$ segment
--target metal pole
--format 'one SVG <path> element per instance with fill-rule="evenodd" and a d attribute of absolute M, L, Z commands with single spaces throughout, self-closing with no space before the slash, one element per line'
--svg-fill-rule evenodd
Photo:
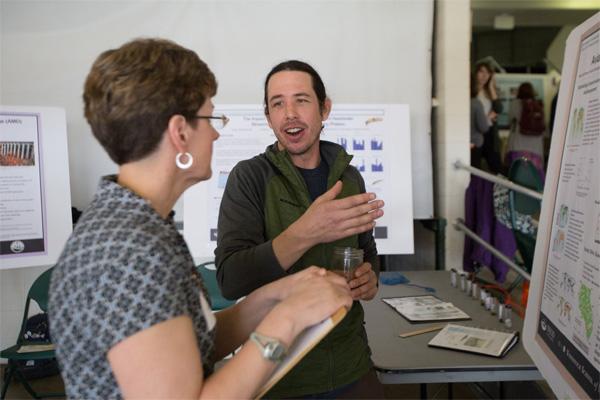
<path fill-rule="evenodd" d="M 511 181 L 503 177 L 494 175 L 473 167 L 465 164 L 458 160 L 454 164 L 455 169 L 463 169 L 470 172 L 472 174 L 480 177 L 492 182 L 500 184 L 510 189 L 524 194 L 535 199 L 542 200 L 543 193 L 538 192 L 533 190 L 514 183 Z"/>
<path fill-rule="evenodd" d="M 455 229 L 462 231 L 468 236 L 484 247 L 489 251 L 496 257 L 501 260 L 508 265 L 527 280 L 530 280 L 530 274 L 524 270 L 503 254 L 487 242 L 479 237 L 479 236 L 464 225 L 464 220 L 457 218 L 453 224 Z"/>

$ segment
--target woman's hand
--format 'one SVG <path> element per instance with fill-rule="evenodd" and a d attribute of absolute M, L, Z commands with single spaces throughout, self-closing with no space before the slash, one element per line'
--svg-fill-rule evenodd
<path fill-rule="evenodd" d="M 293 327 L 294 336 L 307 327 L 319 322 L 333 314 L 341 307 L 351 308 L 353 302 L 350 289 L 344 277 L 317 267 L 312 267 L 280 280 L 282 295 L 282 301 L 271 311 L 285 321 L 289 321 Z"/>
<path fill-rule="evenodd" d="M 266 285 L 259 289 L 258 290 L 264 291 L 269 298 L 275 301 L 282 301 L 294 293 L 298 288 L 300 284 L 307 281 L 311 281 L 316 278 L 328 276 L 328 272 L 324 269 L 316 266 L 311 266 L 301 271 L 277 280 Z M 346 281 L 341 277 L 336 275 L 335 277 L 327 277 L 331 282 L 342 286 L 347 287 Z"/>

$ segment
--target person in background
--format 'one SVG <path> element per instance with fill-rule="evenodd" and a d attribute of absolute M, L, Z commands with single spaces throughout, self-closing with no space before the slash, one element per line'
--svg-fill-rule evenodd
<path fill-rule="evenodd" d="M 484 110 L 483 105 L 477 96 L 477 83 L 475 79 L 475 75 L 472 74 L 470 90 L 471 88 L 470 109 L 470 137 L 471 159 L 471 166 L 481 169 L 482 148 L 484 143 L 486 133 L 488 132 L 491 126 L 489 119 Z"/>
<path fill-rule="evenodd" d="M 216 94 L 217 83 L 208 66 L 193 52 L 167 40 L 155 39 L 138 39 L 103 53 L 96 59 L 86 80 L 84 91 L 85 114 L 94 135 L 119 168 L 117 175 L 103 177 L 93 200 L 81 216 L 54 269 L 51 280 L 49 312 L 52 336 L 68 397 L 85 399 L 132 398 L 252 398 L 280 360 L 288 347 L 303 329 L 322 320 L 344 306 L 352 306 L 350 291 L 344 279 L 321 268 L 312 267 L 257 289 L 237 304 L 216 314 L 212 313 L 206 291 L 184 240 L 177 230 L 170 210 L 186 188 L 211 177 L 212 144 L 219 136 L 213 124 L 226 124 L 226 117 L 213 115 L 212 97 Z M 214 363 L 240 346 L 239 351 L 218 371 L 214 371 Z"/>
<path fill-rule="evenodd" d="M 277 64 L 267 75 L 264 86 L 264 110 L 267 120 L 277 139 L 264 153 L 239 163 L 231 172 L 228 178 L 219 213 L 216 255 L 217 275 L 224 297 L 236 299 L 257 288 L 314 264 L 329 268 L 334 246 L 359 248 L 364 250 L 364 263 L 358 267 L 349 283 L 355 301 L 347 317 L 268 393 L 269 397 L 285 398 L 310 396 L 314 398 L 377 398 L 383 396 L 382 388 L 374 371 L 364 327 L 364 312 L 359 300 L 371 300 L 377 294 L 379 265 L 373 232 L 375 220 L 383 215 L 383 201 L 375 199 L 374 193 L 365 193 L 365 183 L 358 170 L 349 164 L 352 158 L 339 144 L 319 140 L 325 122 L 332 107 L 322 80 L 312 66 L 296 59 Z"/>
<path fill-rule="evenodd" d="M 477 97 L 483 105 L 484 112 L 487 116 L 490 127 L 484 136 L 484 142 L 481 148 L 481 152 L 482 158 L 486 160 L 489 170 L 493 173 L 502 173 L 504 170 L 501 160 L 500 153 L 500 141 L 498 135 L 497 117 L 502 111 L 503 107 L 497 93 L 494 70 L 488 63 L 482 62 L 476 65 L 474 73 L 477 92 Z"/>
<path fill-rule="evenodd" d="M 525 82 L 519 85 L 516 98 L 511 102 L 508 114 L 510 125 L 510 131 L 507 148 L 506 161 L 506 165 L 510 166 L 516 158 L 523 157 L 530 159 L 542 174 L 544 170 L 544 136 L 545 128 L 536 134 L 525 134 L 522 132 L 521 121 L 523 114 L 524 103 L 530 101 L 539 103 L 539 107 L 543 110 L 543 105 L 539 101 L 535 99 L 535 90 L 530 82 Z M 541 116 L 543 121 L 543 113 Z"/>

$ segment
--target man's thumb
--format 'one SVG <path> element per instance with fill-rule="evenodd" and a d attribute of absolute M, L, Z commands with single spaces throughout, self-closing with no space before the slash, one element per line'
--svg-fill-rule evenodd
<path fill-rule="evenodd" d="M 321 202 L 326 201 L 333 200 L 341 193 L 342 187 L 342 181 L 338 180 L 331 188 L 317 199 L 317 200 Z"/>

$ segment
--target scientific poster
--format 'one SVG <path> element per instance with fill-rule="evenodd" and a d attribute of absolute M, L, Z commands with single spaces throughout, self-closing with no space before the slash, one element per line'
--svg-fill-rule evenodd
<path fill-rule="evenodd" d="M 374 232 L 379 254 L 404 254 L 413 252 L 413 227 L 410 130 L 408 106 L 395 104 L 354 105 L 343 104 L 334 106 L 321 135 L 321 139 L 341 144 L 353 157 L 352 164 L 360 171 L 365 181 L 367 191 L 372 192 L 385 201 L 385 215 L 378 220 Z M 214 257 L 214 250 L 216 246 L 218 214 L 220 203 L 229 173 L 238 162 L 264 152 L 266 147 L 274 143 L 276 139 L 265 118 L 262 105 L 216 105 L 215 115 L 224 114 L 231 119 L 226 128 L 220 131 L 220 137 L 214 144 L 212 167 L 213 175 L 207 184 L 196 185 L 186 191 L 184 198 L 184 235 L 194 257 Z"/>
<path fill-rule="evenodd" d="M 550 237 L 537 332 L 549 348 L 590 398 L 598 398 L 600 372 L 600 50 L 600 31 L 596 31 L 582 40 L 571 102 L 569 110 L 567 130 L 558 179 L 558 188 L 554 205 Z"/>
<path fill-rule="evenodd" d="M 0 269 L 5 269 L 38 266 L 49 266 L 55 263 L 72 229 L 66 122 L 65 111 L 61 109 L 48 107 L 0 106 Z"/>
<path fill-rule="evenodd" d="M 41 173 L 43 160 L 40 156 L 40 148 L 42 144 L 40 138 L 40 114 L 0 112 L 0 257 L 31 253 L 46 253 L 47 232 L 45 223 L 46 211 L 44 199 L 44 184 Z"/>

